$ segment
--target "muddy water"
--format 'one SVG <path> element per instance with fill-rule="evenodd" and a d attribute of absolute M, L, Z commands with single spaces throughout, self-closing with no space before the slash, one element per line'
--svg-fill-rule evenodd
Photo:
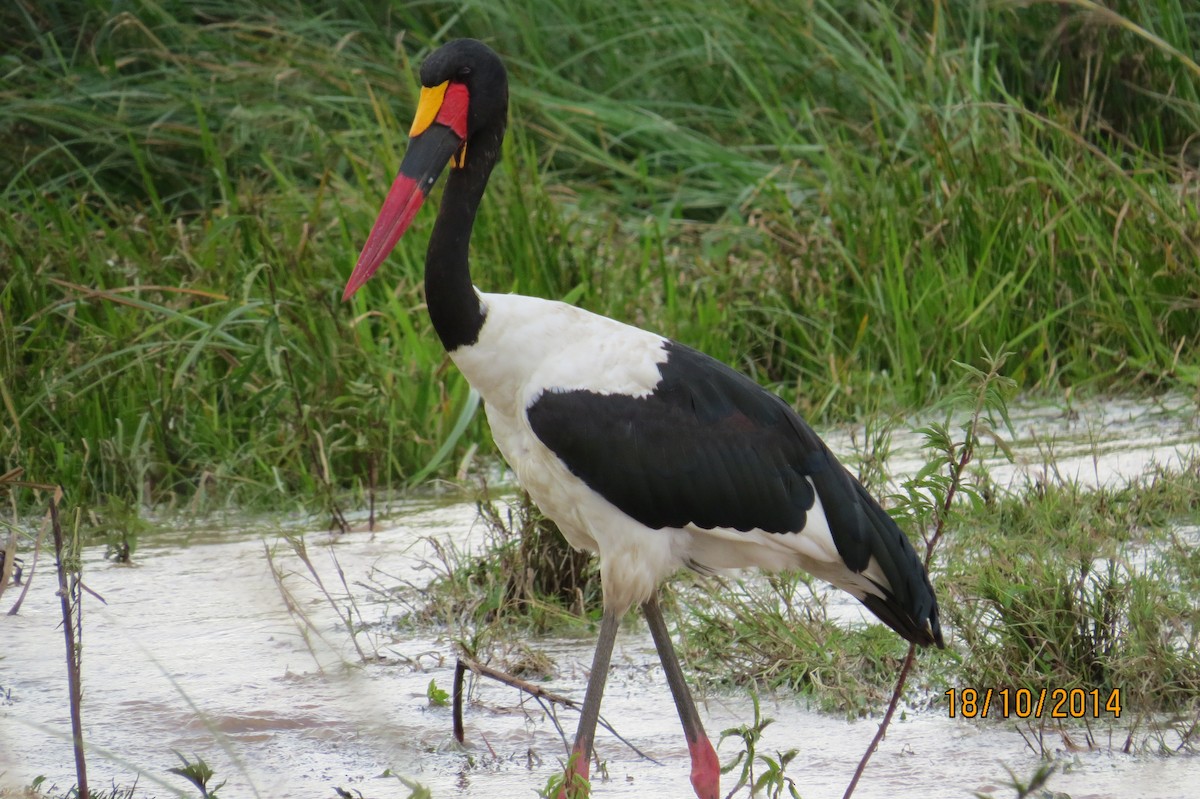
<path fill-rule="evenodd" d="M 448 690 L 454 666 L 453 642 L 434 633 L 395 640 L 385 622 L 403 609 L 404 594 L 386 599 L 378 589 L 423 584 L 431 576 L 429 535 L 470 547 L 483 536 L 470 503 L 414 503 L 396 507 L 379 532 L 354 532 L 334 542 L 317 530 L 305 534 L 311 560 L 340 607 L 357 607 L 358 645 L 381 660 L 364 666 L 319 586 L 273 524 L 258 520 L 235 529 L 180 526 L 144 541 L 132 567 L 107 563 L 100 548 L 85 552 L 85 580 L 108 604 L 86 600 L 84 726 L 92 785 L 131 784 L 137 774 L 142 797 L 196 793 L 166 769 L 179 764 L 171 750 L 203 757 L 226 783 L 222 797 L 329 797 L 336 786 L 371 797 L 407 797 L 409 792 L 392 773 L 422 782 L 438 797 L 529 797 L 556 768 L 565 746 L 550 718 L 515 690 L 489 681 L 476 681 L 467 714 L 467 748 L 452 743 L 450 709 L 430 706 L 425 693 L 431 679 Z M 1016 414 L 1018 465 L 993 464 L 1001 485 L 1035 478 L 1048 467 L 1085 482 L 1108 483 L 1140 475 L 1151 460 L 1170 468 L 1200 446 L 1193 410 L 1180 401 L 1163 407 L 1111 401 L 1077 408 L 1074 416 L 1039 407 Z M 57 597 L 44 563 L 18 617 L 0 617 L 0 788 L 23 786 L 40 774 L 64 788 L 74 782 Z M 963 797 L 1002 786 L 1007 769 L 1028 776 L 1038 760 L 1009 724 L 946 719 L 943 705 L 896 720 L 855 795 L 861 797 Z M 647 761 L 604 732 L 597 744 L 609 777 L 598 781 L 597 797 L 689 796 L 687 751 L 649 637 L 634 624 L 621 632 L 603 710 L 622 735 L 659 763 Z M 764 698 L 763 713 L 774 718 L 759 747 L 764 753 L 798 748 L 801 753 L 788 770 L 805 797 L 840 797 L 876 725 L 872 720 L 854 722 L 813 712 L 790 696 Z M 1068 753 L 1069 743 L 1056 737 L 1048 744 L 1072 765 L 1050 785 L 1076 799 L 1087 797 L 1182 797 L 1194 795 L 1200 764 L 1196 757 L 1133 756 L 1106 751 Z M 558 672 L 547 688 L 580 699 L 590 658 L 590 639 L 532 641 L 555 660 Z M 703 702 L 711 734 L 752 721 L 751 701 L 742 694 L 709 694 Z M 890 465 L 896 471 L 919 463 L 919 439 L 897 436 Z M 725 760 L 738 750 L 730 740 L 718 752 Z M 352 604 L 334 566 L 334 555 L 346 578 Z M 562 725 L 573 732 L 575 715 L 562 712 Z M 290 614 L 280 582 L 297 612 Z"/>

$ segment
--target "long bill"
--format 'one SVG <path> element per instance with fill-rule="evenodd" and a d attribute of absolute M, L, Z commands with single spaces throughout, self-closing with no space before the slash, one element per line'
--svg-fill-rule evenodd
<path fill-rule="evenodd" d="M 464 84 L 445 82 L 436 87 L 423 87 L 410 135 L 410 142 L 397 175 L 386 198 L 344 290 L 343 300 L 349 299 L 372 276 L 396 245 L 407 229 L 446 165 L 457 153 L 463 156 L 455 160 L 458 167 L 463 164 L 469 94 Z"/>

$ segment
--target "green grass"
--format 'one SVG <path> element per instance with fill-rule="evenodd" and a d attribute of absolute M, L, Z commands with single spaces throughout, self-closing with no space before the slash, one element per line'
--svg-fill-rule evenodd
<path fill-rule="evenodd" d="M 1120 689 L 1125 705 L 1140 712 L 1179 712 L 1200 704 L 1200 620 L 1194 600 L 1199 575 L 1193 545 L 1176 525 L 1200 516 L 1200 463 L 1192 461 L 1180 473 L 1152 473 L 1121 487 L 1084 492 L 1071 485 L 1051 485 L 997 501 L 991 506 L 964 515 L 951 542 L 943 581 L 950 589 L 946 614 L 972 656 L 962 662 L 959 674 L 963 685 L 1017 685 L 1035 690 L 1085 688 Z"/>
<path fill-rule="evenodd" d="M 513 85 L 512 132 L 476 230 L 472 261 L 479 286 L 561 298 L 676 337 L 754 374 L 816 420 L 847 418 L 886 401 L 901 411 L 935 400 L 953 377 L 952 361 L 976 362 L 985 351 L 1013 350 L 1009 373 L 1026 390 L 1194 389 L 1200 381 L 1200 276 L 1193 134 L 1200 122 L 1195 53 L 1200 20 L 1181 0 L 1123 0 L 1109 13 L 1089 3 L 930 2 L 911 9 L 879 0 L 741 3 L 524 3 L 307 4 L 289 1 L 109 4 L 17 1 L 0 12 L 4 78 L 0 100 L 0 473 L 19 466 L 28 481 L 64 484 L 72 501 L 89 505 L 222 507 L 332 504 L 340 492 L 395 488 L 451 469 L 474 444 L 490 451 L 482 421 L 462 425 L 471 407 L 465 385 L 442 353 L 422 307 L 421 258 L 431 210 L 352 305 L 339 303 L 340 289 L 399 161 L 415 97 L 414 66 L 437 43 L 462 34 L 486 39 L 506 57 Z"/>
<path fill-rule="evenodd" d="M 433 536 L 429 541 L 435 552 L 434 576 L 417 591 L 403 591 L 411 597 L 407 608 L 397 615 L 395 625 L 402 632 L 415 628 L 439 627 L 451 631 L 471 658 L 498 643 L 505 660 L 515 665 L 512 670 L 541 671 L 538 662 L 546 659 L 524 646 L 520 638 L 579 626 L 580 619 L 598 621 L 602 596 L 596 559 L 589 553 L 570 548 L 554 523 L 544 517 L 523 491 L 513 502 L 486 497 L 477 504 L 487 535 L 479 552 L 462 551 Z"/>
<path fill-rule="evenodd" d="M 907 651 L 906 643 L 883 625 L 873 624 L 855 629 L 827 617 L 825 604 L 815 590 L 821 586 L 806 575 L 788 573 L 762 578 L 741 578 L 700 587 L 679 597 L 683 610 L 679 615 L 684 638 L 683 658 L 692 676 L 706 684 L 726 688 L 748 686 L 812 697 L 821 709 L 853 718 L 870 714 L 885 705 Z"/>

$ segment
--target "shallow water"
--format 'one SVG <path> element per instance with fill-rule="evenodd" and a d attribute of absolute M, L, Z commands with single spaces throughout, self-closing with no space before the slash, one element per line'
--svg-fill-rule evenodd
<path fill-rule="evenodd" d="M 402 610 L 398 598 L 384 600 L 377 589 L 406 582 L 419 587 L 431 577 L 431 535 L 469 547 L 483 536 L 471 503 L 398 505 L 377 533 L 356 531 L 333 542 L 319 530 L 307 533 L 308 552 L 328 591 L 348 606 L 331 553 L 336 554 L 364 626 L 358 643 L 383 660 L 363 666 L 322 592 L 274 525 L 251 524 L 240 529 L 182 528 L 145 539 L 132 567 L 108 563 L 99 547 L 85 551 L 85 582 L 108 603 L 85 599 L 84 713 L 91 785 L 130 784 L 139 772 L 142 796 L 196 793 L 166 769 L 179 764 L 171 750 L 203 757 L 226 783 L 223 797 L 328 797 L 336 786 L 372 797 L 406 797 L 409 792 L 388 771 L 422 782 L 438 797 L 533 796 L 564 754 L 563 741 L 542 708 L 510 687 L 477 680 L 466 713 L 467 749 L 452 743 L 450 708 L 430 707 L 425 694 L 431 678 L 448 691 L 454 667 L 454 642 L 431 635 L 394 642 L 377 625 Z M 74 782 L 58 603 L 47 561 L 43 561 L 20 615 L 0 618 L 0 787 L 22 787 L 41 774 L 65 788 Z M 1053 440 L 1057 471 L 1091 483 L 1119 482 L 1140 475 L 1151 460 L 1171 469 L 1200 447 L 1194 408 L 1181 401 L 1163 408 L 1111 400 L 1079 407 L 1074 417 L 1040 407 L 1014 414 L 1019 464 L 991 464 L 1000 485 L 1035 478 L 1048 462 L 1034 443 Z M 1038 760 L 1011 724 L 946 718 L 942 704 L 895 721 L 854 795 L 861 797 L 966 797 L 973 791 L 1000 790 L 1009 770 L 1027 777 Z M 596 742 L 610 779 L 597 781 L 597 797 L 689 796 L 687 751 L 648 635 L 637 625 L 621 631 L 602 711 L 624 737 L 660 763 L 646 761 L 604 731 Z M 805 797 L 840 797 L 877 724 L 816 713 L 788 695 L 763 698 L 763 713 L 777 720 L 765 732 L 759 751 L 801 750 L 788 770 Z M 1050 747 L 1073 765 L 1050 784 L 1073 797 L 1181 797 L 1193 795 L 1200 764 L 1195 756 L 1162 757 L 1067 751 L 1069 744 L 1056 736 Z M 555 660 L 558 672 L 546 688 L 581 700 L 593 641 L 581 639 L 531 641 Z M 741 693 L 705 696 L 705 723 L 715 743 L 721 730 L 753 721 L 751 701 Z M 919 438 L 897 435 L 889 467 L 896 473 L 920 465 Z M 272 571 L 272 560 L 296 606 L 312 627 L 290 613 Z M 731 739 L 718 752 L 725 761 L 739 749 Z M 846 436 L 829 435 L 835 450 L 848 451 Z M 573 734 L 575 713 L 562 711 L 562 725 Z"/>

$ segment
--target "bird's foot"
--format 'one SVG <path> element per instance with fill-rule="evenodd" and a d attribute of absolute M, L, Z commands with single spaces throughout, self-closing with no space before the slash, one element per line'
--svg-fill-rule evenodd
<path fill-rule="evenodd" d="M 719 799 L 720 793 L 720 764 L 714 749 L 707 736 L 701 735 L 696 741 L 689 741 L 689 749 L 692 763 L 691 776 L 691 783 L 698 799 Z"/>

